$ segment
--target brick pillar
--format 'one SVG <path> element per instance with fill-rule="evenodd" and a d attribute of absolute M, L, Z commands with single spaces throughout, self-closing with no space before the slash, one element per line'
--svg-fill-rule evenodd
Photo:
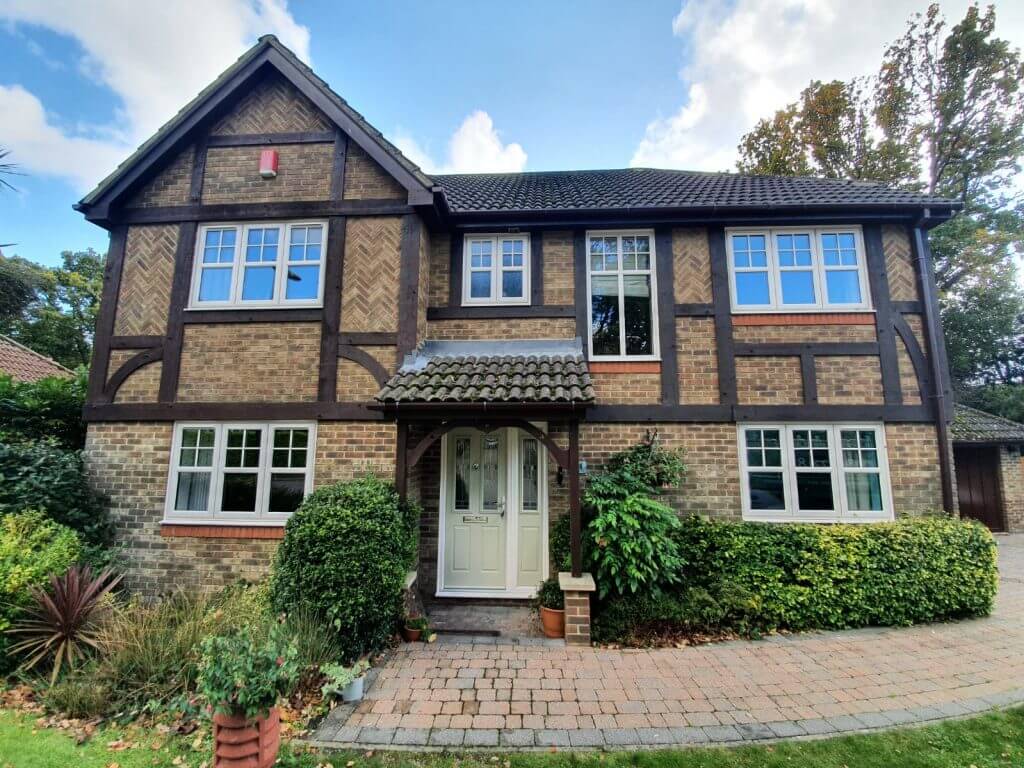
<path fill-rule="evenodd" d="M 569 572 L 559 572 L 559 584 L 564 594 L 565 610 L 565 639 L 567 644 L 574 645 L 589 646 L 591 642 L 590 609 L 590 594 L 597 589 L 592 574 L 584 573 L 578 577 L 573 577 Z"/>

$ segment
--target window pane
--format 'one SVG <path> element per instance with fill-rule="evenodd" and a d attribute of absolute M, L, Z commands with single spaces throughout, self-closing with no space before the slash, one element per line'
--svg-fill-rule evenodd
<path fill-rule="evenodd" d="M 484 436 L 481 441 L 481 468 L 482 490 L 482 509 L 487 510 L 494 510 L 498 509 L 499 493 L 499 463 L 498 456 L 500 443 L 498 437 Z"/>
<path fill-rule="evenodd" d="M 828 270 L 826 274 L 826 281 L 828 302 L 832 304 L 858 304 L 862 302 L 859 280 L 859 273 L 854 270 Z"/>
<path fill-rule="evenodd" d="M 637 236 L 635 239 L 637 252 L 636 257 L 636 269 L 650 269 L 650 256 L 649 237 L 645 236 Z"/>
<path fill-rule="evenodd" d="M 178 476 L 174 507 L 175 511 L 189 511 L 194 512 L 207 511 L 211 473 L 205 472 L 180 472 Z"/>
<path fill-rule="evenodd" d="M 848 507 L 854 511 L 883 511 L 880 478 L 877 473 L 847 473 L 845 480 Z"/>
<path fill-rule="evenodd" d="M 242 301 L 272 300 L 274 296 L 274 288 L 276 267 L 247 267 L 244 272 L 242 295 Z"/>
<path fill-rule="evenodd" d="M 270 488 L 269 511 L 279 513 L 289 513 L 295 511 L 301 503 L 304 497 L 305 483 L 305 476 L 298 474 L 279 474 L 275 473 L 271 475 Z"/>
<path fill-rule="evenodd" d="M 650 277 L 645 275 L 629 275 L 624 277 L 626 348 L 626 355 L 648 355 L 653 353 L 653 345 Z"/>
<path fill-rule="evenodd" d="M 506 240 L 502 242 L 502 265 L 506 267 L 519 267 L 523 266 L 523 240 Z"/>
<path fill-rule="evenodd" d="M 750 467 L 759 467 L 763 466 L 763 452 L 759 449 L 748 449 L 747 454 L 747 462 Z"/>
<path fill-rule="evenodd" d="M 815 304 L 815 295 L 812 271 L 799 271 L 784 271 L 780 273 L 780 280 L 782 292 L 782 304 Z"/>
<path fill-rule="evenodd" d="M 760 447 L 762 444 L 762 431 L 749 429 L 745 431 L 745 439 L 747 447 Z"/>
<path fill-rule="evenodd" d="M 320 266 L 293 266 L 288 268 L 286 284 L 286 300 L 308 300 L 317 298 L 319 291 L 319 280 Z"/>
<path fill-rule="evenodd" d="M 223 488 L 221 510 L 228 511 L 256 512 L 256 504 L 257 473 L 225 473 L 223 477 Z"/>
<path fill-rule="evenodd" d="M 471 272 L 470 294 L 471 298 L 489 298 L 491 294 L 491 272 Z"/>
<path fill-rule="evenodd" d="M 469 485 L 470 443 L 469 438 L 457 438 L 455 452 L 455 508 L 459 510 L 465 510 L 469 508 L 469 500 L 470 496 Z"/>
<path fill-rule="evenodd" d="M 207 301 L 227 301 L 230 297 L 232 270 L 228 268 L 219 268 L 215 269 L 203 269 L 201 273 L 198 301 L 202 302 Z"/>
<path fill-rule="evenodd" d="M 502 296 L 505 298 L 521 298 L 523 295 L 523 273 L 520 271 L 507 271 L 502 273 Z"/>
<path fill-rule="evenodd" d="M 522 505 L 524 510 L 538 510 L 538 448 L 536 439 L 525 439 L 522 443 Z"/>
<path fill-rule="evenodd" d="M 735 275 L 737 298 L 738 305 L 765 305 L 770 304 L 770 298 L 768 272 L 742 272 Z"/>
<path fill-rule="evenodd" d="M 591 282 L 591 331 L 593 343 L 593 351 L 595 355 L 616 355 L 621 353 L 619 336 L 620 326 L 617 277 L 595 276 Z"/>
<path fill-rule="evenodd" d="M 798 502 L 800 510 L 817 511 L 834 509 L 834 504 L 832 490 L 832 473 L 820 473 L 796 472 Z"/>
<path fill-rule="evenodd" d="M 749 485 L 751 508 L 757 510 L 785 510 L 785 499 L 783 479 L 782 473 L 774 472 L 750 472 L 749 477 Z"/>

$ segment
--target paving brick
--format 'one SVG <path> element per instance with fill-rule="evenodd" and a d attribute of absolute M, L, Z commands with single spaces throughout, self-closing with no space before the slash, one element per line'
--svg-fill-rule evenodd
<path fill-rule="evenodd" d="M 540 746 L 570 746 L 569 738 L 567 730 L 543 729 L 535 732 L 536 745 Z"/>
<path fill-rule="evenodd" d="M 400 728 L 395 731 L 394 738 L 392 742 L 394 745 L 415 746 L 425 746 L 428 742 L 429 731 L 427 729 L 415 728 Z"/>
<path fill-rule="evenodd" d="M 791 721 L 778 721 L 765 724 L 777 738 L 792 738 L 806 735 L 806 731 L 797 724 Z"/>
<path fill-rule="evenodd" d="M 743 723 L 735 726 L 741 737 L 745 740 L 761 740 L 774 738 L 775 734 L 767 725 L 759 723 Z"/>
<path fill-rule="evenodd" d="M 648 745 L 661 745 L 672 744 L 674 741 L 674 736 L 670 728 L 639 728 L 637 731 L 641 744 Z"/>
<path fill-rule="evenodd" d="M 506 729 L 499 732 L 499 741 L 501 746 L 510 747 L 530 747 L 534 745 L 535 730 L 531 729 Z"/>
<path fill-rule="evenodd" d="M 837 732 L 835 727 L 825 719 L 817 718 L 812 719 L 804 719 L 796 721 L 796 725 L 803 729 L 808 735 L 823 735 Z"/>
<path fill-rule="evenodd" d="M 621 746 L 632 746 L 641 744 L 640 739 L 637 729 L 631 728 L 609 728 L 603 730 L 605 740 L 608 745 Z"/>
<path fill-rule="evenodd" d="M 720 725 L 718 726 L 707 726 L 703 728 L 708 737 L 708 740 L 712 742 L 731 742 L 740 741 L 742 737 L 735 727 L 731 725 Z"/>
<path fill-rule="evenodd" d="M 435 729 L 430 732 L 428 744 L 432 746 L 441 746 L 445 747 L 458 746 L 462 746 L 465 736 L 465 729 L 446 728 L 444 729 Z"/>
<path fill-rule="evenodd" d="M 384 745 L 392 743 L 396 730 L 395 728 L 366 727 L 362 729 L 359 736 L 360 742 L 368 744 L 379 744 Z"/>
<path fill-rule="evenodd" d="M 474 729 L 466 730 L 464 742 L 464 747 L 483 747 L 498 746 L 498 731 L 493 729 Z"/>

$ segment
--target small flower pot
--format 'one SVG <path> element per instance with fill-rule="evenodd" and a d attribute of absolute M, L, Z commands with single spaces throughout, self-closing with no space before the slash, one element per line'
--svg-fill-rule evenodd
<path fill-rule="evenodd" d="M 273 707 L 265 717 L 250 719 L 236 715 L 214 714 L 213 718 L 214 748 L 214 759 L 213 768 L 269 768 L 276 762 L 280 744 L 280 711 Z"/>
<path fill-rule="evenodd" d="M 403 627 L 402 632 L 403 640 L 406 642 L 418 642 L 421 638 L 423 630 L 421 629 L 414 629 L 407 627 Z"/>
<path fill-rule="evenodd" d="M 348 684 L 342 691 L 342 699 L 344 703 L 359 702 L 363 697 L 365 675 L 361 675 Z"/>
<path fill-rule="evenodd" d="M 540 613 L 542 628 L 545 636 L 549 638 L 563 638 L 565 633 L 564 628 L 565 624 L 564 619 L 565 611 L 560 609 L 553 609 L 541 606 Z"/>

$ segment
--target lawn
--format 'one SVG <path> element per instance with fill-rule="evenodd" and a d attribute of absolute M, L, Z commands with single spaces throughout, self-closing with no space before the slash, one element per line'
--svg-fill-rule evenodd
<path fill-rule="evenodd" d="M 602 753 L 522 753 L 503 756 L 423 753 L 377 753 L 369 757 L 361 752 L 323 754 L 288 751 L 280 763 L 291 768 L 344 768 L 350 763 L 361 768 L 456 768 L 563 768 L 612 768 L 628 766 L 654 768 L 886 768 L 897 765 L 903 768 L 999 768 L 1024 766 L 1024 708 L 922 728 L 817 741 L 794 742 L 755 747 Z M 178 768 L 210 765 L 209 737 L 197 742 L 194 736 L 158 736 L 112 727 L 100 730 L 81 747 L 64 731 L 36 729 L 34 717 L 0 710 L 0 768 L 63 768 L 70 765 L 85 768 Z"/>

